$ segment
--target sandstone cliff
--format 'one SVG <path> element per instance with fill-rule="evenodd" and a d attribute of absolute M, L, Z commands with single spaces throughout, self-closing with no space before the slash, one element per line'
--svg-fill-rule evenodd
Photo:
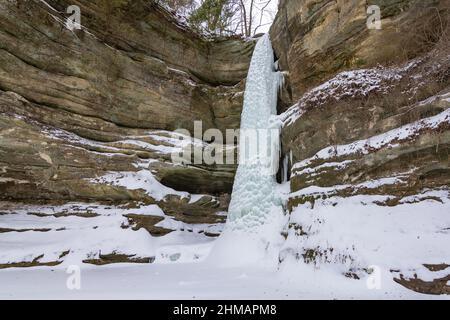
<path fill-rule="evenodd" d="M 182 128 L 192 130 L 195 120 L 202 121 L 204 130 L 211 128 L 239 128 L 243 84 L 254 44 L 250 41 L 226 39 L 212 41 L 201 37 L 178 23 L 170 13 L 149 1 L 124 1 L 117 5 L 102 1 L 23 1 L 13 2 L 1 1 L 0 6 L 0 95 L 1 125 L 0 160 L 2 169 L 1 194 L 2 199 L 79 199 L 114 200 L 136 199 L 135 195 L 123 189 L 92 184 L 87 181 L 108 172 L 123 171 L 137 171 L 136 164 L 154 158 L 153 169 L 160 172 L 159 179 L 181 191 L 205 192 L 217 195 L 230 192 L 235 167 L 197 167 L 175 168 L 165 163 L 170 161 L 171 131 Z M 65 11 L 70 3 L 81 7 L 83 29 L 71 31 L 65 27 Z"/>
<path fill-rule="evenodd" d="M 342 264 L 342 273 L 349 277 L 358 278 L 369 272 L 367 259 L 376 251 L 383 252 L 397 281 L 414 290 L 426 293 L 448 293 L 447 276 L 431 273 L 431 281 L 423 281 L 410 273 L 429 270 L 420 264 L 441 264 L 448 254 L 439 249 L 448 239 L 446 207 L 440 204 L 449 203 L 450 169 L 450 66 L 449 37 L 450 7 L 448 1 L 371 1 L 381 6 L 382 30 L 369 30 L 366 26 L 366 1 L 281 1 L 278 16 L 271 30 L 271 34 L 281 67 L 288 75 L 288 82 L 283 96 L 284 104 L 291 99 L 293 105 L 280 115 L 283 122 L 282 140 L 285 165 L 289 165 L 291 193 L 288 200 L 288 206 L 291 213 L 287 240 L 282 259 L 292 256 L 312 264 Z M 424 251 L 406 268 L 394 260 L 403 259 L 403 265 L 411 256 L 411 247 L 426 247 L 425 242 L 416 239 L 416 230 L 409 229 L 407 220 L 419 220 L 426 217 L 413 214 L 415 207 L 407 208 L 411 203 L 424 203 L 436 214 L 441 211 L 435 230 L 429 234 L 437 240 Z M 370 235 L 394 240 L 383 247 L 382 240 L 378 237 L 378 249 L 371 251 Z M 351 219 L 363 219 L 367 225 L 374 223 L 373 228 L 353 225 Z M 401 237 L 397 235 L 396 226 L 409 236 Z M 378 220 L 373 220 L 369 212 L 378 212 Z M 412 212 L 405 221 L 404 210 Z M 398 248 L 395 254 L 387 253 L 394 247 Z M 423 252 L 432 252 L 431 257 Z"/>
<path fill-rule="evenodd" d="M 445 22 L 442 15 L 448 10 L 449 2 L 445 0 L 366 1 L 360 0 L 355 1 L 335 0 L 303 0 L 299 1 L 281 0 L 278 14 L 270 32 L 282 69 L 290 71 L 291 86 L 293 98 L 297 99 L 308 90 L 327 80 L 332 76 L 345 69 L 357 69 L 395 62 L 404 62 L 428 50 L 439 36 Z M 381 8 L 382 30 L 371 30 L 367 28 L 367 9 L 369 5 L 377 5 Z"/>

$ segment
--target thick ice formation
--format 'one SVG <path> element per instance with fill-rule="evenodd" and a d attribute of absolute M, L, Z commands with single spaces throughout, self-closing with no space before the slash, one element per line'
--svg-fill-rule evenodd
<path fill-rule="evenodd" d="M 258 41 L 252 59 L 247 80 L 241 124 L 240 141 L 240 160 L 234 184 L 226 227 L 220 238 L 216 241 L 215 245 L 208 259 L 215 265 L 228 266 L 232 267 L 240 265 L 255 265 L 273 268 L 277 266 L 279 250 L 283 241 L 281 232 L 285 224 L 285 219 L 281 197 L 278 192 L 278 186 L 275 178 L 279 163 L 279 131 L 280 125 L 276 123 L 276 112 L 278 88 L 282 83 L 282 74 L 275 71 L 273 50 L 267 34 Z M 253 138 L 257 132 L 258 139 Z"/>
<path fill-rule="evenodd" d="M 228 227 L 250 231 L 265 223 L 275 207 L 280 207 L 281 203 L 276 191 L 276 184 L 275 175 L 278 169 L 279 155 L 279 130 L 273 120 L 273 116 L 277 113 L 277 94 L 282 77 L 280 73 L 274 70 L 274 57 L 272 47 L 268 35 L 264 35 L 257 43 L 252 59 L 247 79 L 241 123 L 240 148 L 240 161 L 234 184 L 228 219 Z"/>

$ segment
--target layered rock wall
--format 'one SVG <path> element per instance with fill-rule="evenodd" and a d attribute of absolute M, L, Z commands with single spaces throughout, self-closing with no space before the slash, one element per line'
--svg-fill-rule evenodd
<path fill-rule="evenodd" d="M 136 172 L 152 159 L 154 175 L 178 190 L 219 195 L 230 192 L 236 166 L 173 167 L 170 160 L 176 138 L 169 139 L 173 130 L 184 128 L 192 131 L 195 121 L 202 121 L 203 131 L 213 127 L 222 130 L 239 128 L 243 88 L 254 42 L 237 39 L 207 39 L 189 30 L 169 12 L 151 1 L 1 1 L 0 6 L 0 136 L 1 198 L 6 199 L 77 199 L 114 200 L 135 199 L 135 195 L 124 187 L 111 187 L 94 184 L 89 180 L 111 172 Z M 78 5 L 81 10 L 81 30 L 67 29 L 66 10 L 69 5 Z M 173 175 L 180 175 L 180 180 L 174 179 Z"/>
<path fill-rule="evenodd" d="M 450 252 L 440 246 L 448 240 L 450 168 L 450 42 L 449 37 L 450 1 L 280 1 L 280 9 L 270 33 L 281 68 L 288 76 L 283 101 L 293 100 L 291 108 L 281 108 L 283 154 L 289 164 L 291 193 L 288 198 L 290 221 L 286 234 L 287 240 L 281 256 L 282 260 L 292 257 L 314 265 L 340 265 L 342 274 L 357 280 L 371 272 L 369 264 L 377 264 L 393 274 L 397 282 L 422 293 L 448 293 L 447 275 L 435 274 L 423 265 L 436 264 L 450 260 Z M 368 4 L 381 7 L 381 30 L 369 30 L 366 25 Z M 428 282 L 416 279 L 418 272 L 430 273 Z M 426 216 L 425 207 L 432 211 L 434 216 Z M 405 218 L 405 212 L 410 212 L 410 218 Z"/>

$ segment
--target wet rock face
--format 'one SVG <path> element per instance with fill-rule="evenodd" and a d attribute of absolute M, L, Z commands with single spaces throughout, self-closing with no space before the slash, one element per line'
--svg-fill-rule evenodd
<path fill-rule="evenodd" d="M 371 1 L 370 5 L 377 5 L 381 8 L 382 30 L 368 30 L 367 25 L 367 1 L 324 0 L 318 1 L 314 0 L 281 0 L 278 14 L 270 32 L 274 47 L 283 69 L 290 71 L 290 79 L 294 100 L 299 98 L 308 90 L 329 79 L 341 71 L 348 69 L 355 69 L 408 60 L 429 48 L 429 43 L 441 30 L 441 23 L 447 13 L 448 1 L 438 0 L 412 1 L 408 0 L 400 1 Z"/>
<path fill-rule="evenodd" d="M 129 190 L 125 187 L 93 183 L 91 180 L 111 172 L 135 172 L 149 168 L 141 163 L 153 162 L 153 173 L 157 179 L 164 180 L 177 190 L 218 195 L 230 192 L 236 166 L 220 168 L 214 167 L 197 168 L 189 166 L 175 168 L 184 178 L 178 181 L 172 177 L 170 152 L 174 145 L 166 142 L 171 131 L 182 128 L 193 131 L 194 121 L 202 121 L 203 130 L 216 128 L 222 131 L 239 128 L 245 78 L 255 42 L 236 39 L 205 39 L 189 30 L 164 9 L 150 1 L 49 1 L 1 1 L 0 6 L 0 182 L 1 198 L 15 200 L 39 199 L 84 200 L 139 200 L 152 197 L 137 190 Z M 66 8 L 74 4 L 80 6 L 82 30 L 68 30 L 65 26 Z"/>

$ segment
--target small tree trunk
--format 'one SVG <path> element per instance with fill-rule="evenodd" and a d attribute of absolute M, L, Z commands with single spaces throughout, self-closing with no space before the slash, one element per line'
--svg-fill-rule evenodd
<path fill-rule="evenodd" d="M 252 30 L 253 14 L 254 0 L 251 0 L 250 3 L 250 9 L 249 18 L 248 33 L 247 35 L 248 37 L 252 35 Z"/>

